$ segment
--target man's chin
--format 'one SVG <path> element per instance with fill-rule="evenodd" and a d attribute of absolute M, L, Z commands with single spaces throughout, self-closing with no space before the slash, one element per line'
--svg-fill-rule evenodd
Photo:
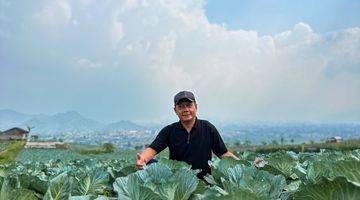
<path fill-rule="evenodd" d="M 185 117 L 187 118 L 182 118 L 181 121 L 184 122 L 189 122 L 193 120 L 195 118 L 191 117 Z"/>

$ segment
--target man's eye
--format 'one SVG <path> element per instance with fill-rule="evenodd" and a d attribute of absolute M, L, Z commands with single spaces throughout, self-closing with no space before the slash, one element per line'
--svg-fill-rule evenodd
<path fill-rule="evenodd" d="M 190 104 L 177 105 L 177 106 L 179 109 L 190 108 L 192 107 L 192 103 L 188 103 Z"/>

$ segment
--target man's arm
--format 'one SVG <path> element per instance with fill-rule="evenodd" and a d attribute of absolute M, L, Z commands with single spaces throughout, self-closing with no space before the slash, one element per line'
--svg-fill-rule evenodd
<path fill-rule="evenodd" d="M 136 165 L 139 169 L 143 169 L 143 168 L 146 164 L 148 162 L 158 153 L 159 153 L 163 150 L 168 146 L 168 140 L 169 130 L 168 126 L 161 130 L 153 142 L 140 154 L 138 152 L 137 157 Z"/>
<path fill-rule="evenodd" d="M 143 168 L 149 160 L 150 160 L 158 153 L 155 150 L 149 147 L 145 149 L 141 154 L 137 153 L 137 158 L 136 165 L 139 169 L 143 169 Z"/>
<path fill-rule="evenodd" d="M 234 154 L 229 151 L 228 151 L 219 157 L 222 159 L 226 157 L 229 157 L 235 159 L 235 160 L 239 160 L 239 158 L 234 155 Z"/>
<path fill-rule="evenodd" d="M 211 132 L 213 135 L 213 140 L 212 149 L 216 156 L 217 156 L 222 159 L 226 157 L 228 157 L 232 158 L 236 160 L 240 160 L 234 154 L 229 151 L 228 150 L 219 133 L 215 127 L 215 126 L 210 123 L 209 123 L 212 130 Z"/>

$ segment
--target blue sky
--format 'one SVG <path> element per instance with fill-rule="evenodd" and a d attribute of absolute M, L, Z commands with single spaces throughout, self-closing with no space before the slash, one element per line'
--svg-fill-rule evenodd
<path fill-rule="evenodd" d="M 295 23 L 304 22 L 310 25 L 315 32 L 323 33 L 350 27 L 358 27 L 360 22 L 360 1 L 352 0 L 294 0 L 296 1 L 286 0 L 226 0 L 222 1 L 216 0 L 208 0 L 205 8 L 207 17 L 211 23 L 225 24 L 230 29 L 235 29 L 254 30 L 263 35 L 268 34 L 272 35 L 292 28 Z"/>
<path fill-rule="evenodd" d="M 0 0 L 0 108 L 11 109 L 26 113 L 54 113 L 74 110 L 88 117 L 106 122 L 126 119 L 138 121 L 167 122 L 177 120 L 172 108 L 172 97 L 180 90 L 193 90 L 198 100 L 199 117 L 219 122 L 234 122 L 260 120 L 265 121 L 307 121 L 360 122 L 360 22 L 358 1 L 213 1 L 177 0 L 165 1 L 126 0 L 122 1 L 67 0 L 16 1 Z"/>

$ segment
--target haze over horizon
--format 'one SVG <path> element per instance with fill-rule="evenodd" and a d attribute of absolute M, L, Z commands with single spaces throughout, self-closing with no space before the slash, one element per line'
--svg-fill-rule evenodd
<path fill-rule="evenodd" d="M 9 109 L 28 114 L 53 114 L 74 110 L 89 118 L 104 122 L 120 120 L 159 122 L 177 120 L 172 108 L 174 95 L 181 90 L 193 90 L 199 105 L 198 114 L 200 118 L 225 122 L 256 121 L 307 121 L 330 122 L 360 122 L 360 13 L 360 1 L 303 1 L 299 4 L 288 1 L 245 1 L 241 3 L 233 1 L 144 1 L 130 0 L 122 1 L 62 0 L 29 2 L 0 0 L 0 109 Z"/>
<path fill-rule="evenodd" d="M 147 126 L 160 128 L 170 123 L 178 121 L 178 119 L 155 120 L 156 121 L 148 120 L 136 120 L 122 119 L 103 120 L 95 119 L 85 115 L 80 112 L 73 110 L 69 110 L 52 113 L 27 113 L 21 112 L 11 109 L 4 109 L 0 108 L 0 122 L 5 118 L 7 122 L 9 118 L 16 120 L 9 125 L 11 126 L 1 127 L 4 129 L 11 128 L 15 126 L 21 126 L 22 128 L 26 127 L 25 124 L 18 124 L 16 125 L 15 121 L 18 121 L 19 116 L 17 116 L 18 114 L 22 115 L 28 116 L 26 118 L 30 119 L 37 118 L 43 120 L 52 117 L 63 116 L 67 116 L 67 120 L 71 120 L 75 117 L 76 118 L 86 119 L 90 121 L 98 122 L 104 124 L 108 124 L 120 122 L 129 122 L 133 123 L 147 127 Z M 219 120 L 205 119 L 211 121 L 215 125 L 221 127 L 237 125 L 272 125 L 301 124 L 349 124 L 360 124 L 360 122 L 350 121 L 315 121 L 285 120 L 230 120 L 223 121 Z M 199 116 L 197 118 L 204 119 L 203 117 Z"/>

